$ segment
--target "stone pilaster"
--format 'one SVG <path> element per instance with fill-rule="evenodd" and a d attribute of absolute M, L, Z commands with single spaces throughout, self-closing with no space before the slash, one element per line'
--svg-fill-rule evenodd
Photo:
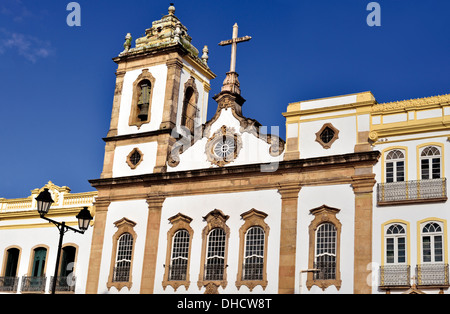
<path fill-rule="evenodd" d="M 372 246 L 373 202 L 373 187 L 376 182 L 374 174 L 365 175 L 352 177 L 353 180 L 352 185 L 355 196 L 355 207 L 354 254 L 354 294 L 368 294 L 372 293 L 371 286 L 367 284 L 367 279 L 371 274 L 371 268 L 367 266 L 372 262 Z"/>
<path fill-rule="evenodd" d="M 104 238 L 107 214 L 110 203 L 109 201 L 97 199 L 95 202 L 95 215 L 91 247 L 89 263 L 87 280 L 86 289 L 86 294 L 97 294 L 98 290 L 99 278 Z"/>
<path fill-rule="evenodd" d="M 141 289 L 140 294 L 152 294 L 154 290 L 155 277 L 156 271 L 156 265 L 161 218 L 162 207 L 166 197 L 159 195 L 149 196 L 147 200 L 149 210 L 148 215 L 147 230 L 145 242 L 143 266 L 142 272 Z"/>
<path fill-rule="evenodd" d="M 297 228 L 297 217 L 298 197 L 301 187 L 298 185 L 288 185 L 280 188 L 278 191 L 281 195 L 282 208 L 281 215 L 280 253 L 279 270 L 279 286 L 278 293 L 283 294 L 293 294 L 295 289 L 295 270 L 296 250 Z"/>
<path fill-rule="evenodd" d="M 171 129 L 175 127 L 176 123 L 176 119 L 180 87 L 181 71 L 183 67 L 183 62 L 179 59 L 175 58 L 170 60 L 166 62 L 167 68 L 167 74 L 165 96 L 162 122 L 159 129 Z"/>

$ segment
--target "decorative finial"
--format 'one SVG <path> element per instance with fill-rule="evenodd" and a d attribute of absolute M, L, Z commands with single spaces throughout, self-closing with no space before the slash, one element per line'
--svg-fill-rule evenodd
<path fill-rule="evenodd" d="M 174 33 L 174 40 L 179 42 L 180 40 L 180 35 L 182 34 L 181 27 L 181 22 L 178 21 L 176 24 L 176 27 Z"/>
<path fill-rule="evenodd" d="M 168 9 L 169 16 L 170 15 L 174 15 L 175 11 L 174 3 L 170 3 L 170 5 Z"/>
<path fill-rule="evenodd" d="M 202 51 L 203 51 L 203 54 L 201 58 L 204 64 L 207 65 L 208 59 L 209 59 L 208 52 L 209 52 L 208 47 L 209 46 L 205 45 Z"/>
<path fill-rule="evenodd" d="M 132 37 L 130 33 L 127 33 L 126 37 L 125 38 L 124 48 L 125 48 L 124 52 L 128 52 L 128 51 L 131 47 Z"/>

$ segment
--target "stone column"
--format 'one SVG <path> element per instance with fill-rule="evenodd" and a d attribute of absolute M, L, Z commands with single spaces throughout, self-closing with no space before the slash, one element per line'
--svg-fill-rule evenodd
<path fill-rule="evenodd" d="M 102 253 L 104 240 L 106 221 L 108 209 L 110 202 L 105 200 L 97 199 L 94 204 L 95 208 L 95 215 L 90 255 L 86 288 L 86 294 L 97 294 L 98 292 L 99 277 L 100 271 Z"/>
<path fill-rule="evenodd" d="M 352 185 L 355 196 L 355 211 L 354 250 L 354 294 L 368 294 L 372 293 L 372 287 L 367 282 L 368 276 L 371 276 L 371 267 L 368 267 L 372 260 L 372 248 L 373 202 L 373 187 L 376 182 L 374 178 L 376 174 L 365 175 L 352 177 L 353 180 Z"/>
<path fill-rule="evenodd" d="M 123 84 L 125 73 L 125 71 L 119 71 L 119 69 L 116 73 L 116 86 L 114 94 L 113 106 L 112 110 L 110 126 L 110 129 L 107 135 L 108 137 L 112 137 L 117 135 L 118 133 L 118 123 L 120 108 L 122 94 Z"/>
<path fill-rule="evenodd" d="M 295 185 L 282 186 L 278 191 L 281 195 L 282 208 L 281 215 L 280 253 L 279 270 L 279 287 L 278 294 L 293 294 L 295 289 L 295 270 L 296 250 L 297 228 L 297 218 L 298 196 L 301 187 L 297 184 Z"/>
<path fill-rule="evenodd" d="M 161 212 L 165 197 L 160 195 L 149 196 L 147 200 L 149 210 L 148 215 L 147 230 L 145 242 L 143 265 L 141 285 L 141 294 L 152 294 L 154 291 L 156 269 L 156 265 L 161 218 Z"/>
<path fill-rule="evenodd" d="M 170 60 L 166 62 L 167 68 L 167 74 L 165 95 L 162 122 L 159 129 L 171 129 L 175 127 L 176 123 L 176 119 L 179 96 L 180 87 L 181 71 L 183 67 L 183 62 L 179 59 L 175 58 Z"/>

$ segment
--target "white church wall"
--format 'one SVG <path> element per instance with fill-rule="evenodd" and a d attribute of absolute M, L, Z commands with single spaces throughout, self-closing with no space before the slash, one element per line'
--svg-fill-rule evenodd
<path fill-rule="evenodd" d="M 306 294 L 323 293 L 327 294 L 338 293 L 348 294 L 353 293 L 354 233 L 355 196 L 351 185 L 334 185 L 328 186 L 302 187 L 299 193 L 297 223 L 296 279 L 295 289 L 295 293 L 302 293 Z M 301 272 L 309 269 L 308 261 L 309 255 L 309 225 L 315 217 L 310 214 L 310 210 L 321 206 L 326 205 L 340 210 L 336 217 L 342 225 L 340 243 L 340 269 L 342 285 L 338 291 L 335 286 L 331 286 L 322 291 L 320 287 L 314 286 L 308 291 L 306 284 L 307 274 Z"/>
<path fill-rule="evenodd" d="M 167 66 L 164 64 L 143 68 L 126 72 L 123 83 L 118 125 L 118 135 L 147 132 L 150 131 L 158 130 L 162 121 L 166 85 L 167 71 Z M 151 108 L 151 115 L 150 122 L 142 125 L 139 129 L 135 126 L 129 126 L 129 119 L 131 111 L 132 98 L 133 94 L 133 84 L 138 77 L 142 72 L 143 69 L 148 69 L 151 74 L 155 79 L 155 84 L 152 86 L 153 90 Z"/>
<path fill-rule="evenodd" d="M 307 122 L 303 122 L 299 124 L 299 142 L 300 158 L 309 158 L 327 156 L 353 153 L 357 138 L 356 121 L 356 116 L 351 116 L 336 118 L 330 118 L 322 120 L 318 120 Z M 316 133 L 319 132 L 325 123 L 331 123 L 339 132 L 339 138 L 333 143 L 329 149 L 325 149 L 320 143 L 316 141 Z"/>
<path fill-rule="evenodd" d="M 249 289 L 244 285 L 238 290 L 235 284 L 238 271 L 239 251 L 239 229 L 244 223 L 240 215 L 254 208 L 267 214 L 265 221 L 270 227 L 268 239 L 267 268 L 268 285 L 264 291 L 260 285 L 253 289 L 253 293 L 278 293 L 278 270 L 279 258 L 281 198 L 276 190 L 263 191 L 192 196 L 175 197 L 166 199 L 163 206 L 159 239 L 154 293 L 174 293 L 174 289 L 168 285 L 164 291 L 162 284 L 167 251 L 167 233 L 172 226 L 168 219 L 176 214 L 181 213 L 193 219 L 190 225 L 194 232 L 191 251 L 190 272 L 190 288 L 186 290 L 184 286 L 179 287 L 176 293 L 185 293 L 194 294 L 203 293 L 206 288 L 199 289 L 197 285 L 200 271 L 200 265 L 205 262 L 201 260 L 202 238 L 202 232 L 206 225 L 203 217 L 215 209 L 219 209 L 230 218 L 226 223 L 230 230 L 227 262 L 228 266 L 226 270 L 228 283 L 225 289 L 219 288 L 219 292 L 228 294 L 239 293 L 250 293 Z"/>
<path fill-rule="evenodd" d="M 143 265 L 143 255 L 145 244 L 148 215 L 148 205 L 146 200 L 135 200 L 129 201 L 112 202 L 109 207 L 106 221 L 102 257 L 99 277 L 98 294 L 115 293 L 131 293 L 135 294 L 140 292 L 141 280 Z M 111 266 L 112 255 L 117 252 L 112 252 L 113 242 L 113 237 L 117 229 L 113 223 L 123 218 L 126 218 L 136 223 L 133 229 L 137 236 L 134 240 L 135 241 L 133 255 L 132 274 L 132 283 L 131 290 L 124 286 L 119 292 L 115 287 L 111 287 L 108 291 L 107 284 Z"/>
<path fill-rule="evenodd" d="M 117 146 L 115 149 L 113 167 L 113 177 L 131 176 L 136 175 L 146 174 L 153 173 L 153 170 L 156 164 L 156 160 L 157 148 L 158 145 L 157 140 L 153 142 L 141 143 L 137 144 L 122 146 Z M 130 168 L 127 162 L 127 157 L 136 147 L 141 151 L 142 155 L 142 160 L 138 166 L 134 169 Z"/>

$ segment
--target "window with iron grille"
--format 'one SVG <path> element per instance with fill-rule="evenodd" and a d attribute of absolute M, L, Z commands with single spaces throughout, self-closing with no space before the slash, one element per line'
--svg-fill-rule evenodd
<path fill-rule="evenodd" d="M 118 241 L 118 245 L 116 261 L 114 271 L 113 282 L 128 282 L 130 277 L 130 271 L 132 255 L 133 243 L 133 237 L 130 233 L 125 233 L 121 235 Z"/>
<path fill-rule="evenodd" d="M 336 237 L 337 233 L 334 225 L 330 223 L 322 223 L 318 228 L 316 232 L 316 245 L 315 268 L 319 270 L 319 271 L 315 273 L 315 279 L 321 279 L 325 280 L 332 279 L 336 279 Z"/>
<path fill-rule="evenodd" d="M 257 226 L 249 228 L 246 234 L 245 247 L 244 267 L 243 272 L 243 280 L 263 280 L 264 251 L 265 234 L 263 228 Z"/>
<path fill-rule="evenodd" d="M 441 152 L 437 147 L 433 146 L 428 146 L 423 149 L 421 153 L 421 180 L 436 179 L 441 178 Z"/>
<path fill-rule="evenodd" d="M 173 239 L 171 259 L 169 280 L 176 281 L 186 280 L 189 250 L 189 244 L 190 236 L 188 231 L 183 229 L 178 231 L 174 234 Z"/>
<path fill-rule="evenodd" d="M 387 153 L 385 166 L 386 180 L 387 183 L 396 182 L 401 182 L 405 181 L 405 155 L 403 151 L 397 149 L 393 149 Z"/>
<path fill-rule="evenodd" d="M 204 276 L 204 280 L 223 280 L 224 268 L 226 235 L 224 230 L 221 228 L 216 228 L 211 230 L 208 236 L 207 252 L 205 269 Z"/>
<path fill-rule="evenodd" d="M 322 132 L 320 135 L 320 139 L 321 139 L 323 143 L 327 143 L 331 142 L 331 141 L 334 137 L 335 133 L 330 127 L 326 127 Z"/>

